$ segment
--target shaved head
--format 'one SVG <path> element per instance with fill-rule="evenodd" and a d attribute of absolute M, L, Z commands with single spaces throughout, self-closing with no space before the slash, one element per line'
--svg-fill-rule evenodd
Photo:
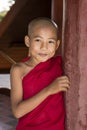
<path fill-rule="evenodd" d="M 56 23 L 52 20 L 48 18 L 37 18 L 33 20 L 29 23 L 28 28 L 28 35 L 30 36 L 33 32 L 35 28 L 35 27 L 40 26 L 44 28 L 45 27 L 50 27 L 54 28 L 58 36 L 58 27 Z"/>

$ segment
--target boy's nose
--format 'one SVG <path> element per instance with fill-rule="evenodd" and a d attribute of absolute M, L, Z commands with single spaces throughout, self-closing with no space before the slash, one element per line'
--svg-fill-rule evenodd
<path fill-rule="evenodd" d="M 48 46 L 46 42 L 43 42 L 41 45 L 41 49 L 48 49 Z"/>

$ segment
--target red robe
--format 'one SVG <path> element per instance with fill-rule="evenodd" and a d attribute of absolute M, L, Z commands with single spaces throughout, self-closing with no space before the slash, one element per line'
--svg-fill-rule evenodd
<path fill-rule="evenodd" d="M 33 110 L 21 118 L 19 120 L 17 125 L 16 130 L 64 130 L 64 120 L 65 114 L 64 109 L 63 94 L 64 93 L 60 92 L 59 93 L 52 95 L 48 97 L 39 105 Z M 42 62 L 40 63 L 25 76 L 22 81 L 23 87 L 23 100 L 30 98 L 36 94 L 41 90 L 46 87 L 51 83 L 58 77 L 62 75 L 61 62 L 61 57 L 59 56 L 52 58 L 45 62 Z M 24 63 L 27 60 L 29 60 L 29 58 L 23 61 Z"/>

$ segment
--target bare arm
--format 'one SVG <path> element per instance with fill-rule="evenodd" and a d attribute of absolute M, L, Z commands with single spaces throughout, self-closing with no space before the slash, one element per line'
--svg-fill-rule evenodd
<path fill-rule="evenodd" d="M 40 91 L 39 93 L 32 97 L 26 100 L 23 100 L 23 95 L 22 84 L 22 80 L 19 67 L 13 67 L 11 70 L 11 97 L 12 109 L 15 117 L 18 118 L 19 118 L 30 112 L 34 109 L 43 101 L 50 95 L 57 93 L 61 91 L 67 91 L 67 88 L 69 88 L 69 82 L 66 76 L 65 76 L 58 78 L 51 84 L 47 87 Z M 55 90 L 54 88 L 55 86 Z"/>

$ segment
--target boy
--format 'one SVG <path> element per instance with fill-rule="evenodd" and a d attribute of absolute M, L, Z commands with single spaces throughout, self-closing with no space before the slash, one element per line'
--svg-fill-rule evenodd
<path fill-rule="evenodd" d="M 60 56 L 54 57 L 55 53 L 59 46 L 60 42 L 58 39 L 58 28 L 56 24 L 54 22 L 47 18 L 37 18 L 30 22 L 29 26 L 28 27 L 28 36 L 25 36 L 25 43 L 28 48 L 29 46 L 29 57 L 16 64 L 12 66 L 11 71 L 11 95 L 12 109 L 15 117 L 20 119 L 19 120 L 18 125 L 17 124 L 16 130 L 40 130 L 38 129 L 47 130 L 64 130 L 64 118 L 65 114 L 64 109 L 63 98 L 62 91 L 66 91 L 69 87 L 69 81 L 67 77 L 65 76 L 60 76 L 62 75 L 61 62 L 61 58 Z"/>

